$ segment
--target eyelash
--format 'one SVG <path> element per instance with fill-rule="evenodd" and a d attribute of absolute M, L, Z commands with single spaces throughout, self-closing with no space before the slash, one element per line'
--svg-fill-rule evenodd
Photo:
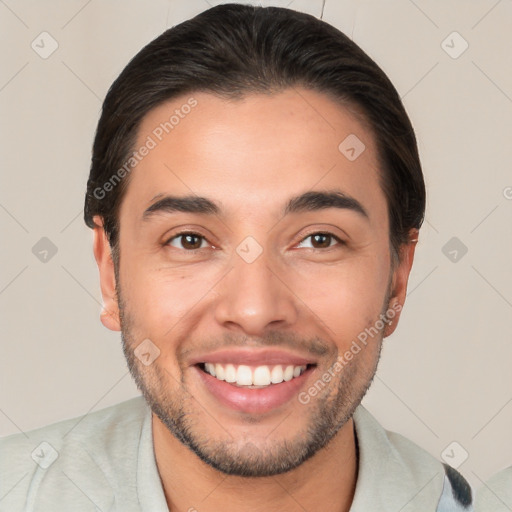
<path fill-rule="evenodd" d="M 300 240 L 299 244 L 303 243 L 305 240 L 315 235 L 324 235 L 333 238 L 340 247 L 346 245 L 346 242 L 342 240 L 334 234 L 327 231 L 315 231 L 310 233 L 304 237 Z M 190 231 L 184 231 L 178 233 L 174 235 L 165 242 L 165 246 L 169 245 L 172 241 L 181 237 L 188 235 L 192 235 L 200 238 L 204 240 L 208 240 L 204 236 L 196 232 Z M 325 251 L 331 249 L 336 246 L 330 246 L 326 248 L 318 248 L 310 247 L 314 251 Z M 195 249 L 183 249 L 185 252 L 194 253 L 205 248 L 197 248 Z"/>

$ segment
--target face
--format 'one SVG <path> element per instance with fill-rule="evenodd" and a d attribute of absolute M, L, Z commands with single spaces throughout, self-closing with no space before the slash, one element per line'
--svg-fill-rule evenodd
<path fill-rule="evenodd" d="M 355 114 L 322 94 L 304 89 L 292 89 L 273 95 L 248 95 L 242 100 L 228 101 L 203 92 L 175 99 L 151 111 L 141 123 L 136 148 L 152 146 L 131 171 L 130 182 L 120 209 L 120 259 L 117 284 L 104 231 L 96 229 L 95 246 L 106 310 L 103 321 L 108 328 L 122 330 L 125 355 L 134 378 L 160 423 L 208 464 L 225 473 L 246 476 L 269 476 L 293 469 L 325 447 L 349 421 L 374 376 L 383 338 L 396 327 L 409 273 L 414 247 L 405 247 L 399 265 L 392 267 L 386 199 L 382 191 L 374 139 Z M 351 133 L 366 146 L 357 158 L 338 147 Z M 381 316 L 393 307 L 393 326 L 386 325 Z M 172 128 L 165 124 L 175 112 Z"/>

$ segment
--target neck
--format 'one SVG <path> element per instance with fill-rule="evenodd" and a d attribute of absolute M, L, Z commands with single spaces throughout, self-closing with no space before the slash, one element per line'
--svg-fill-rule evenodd
<path fill-rule="evenodd" d="M 153 415 L 153 438 L 156 461 L 170 512 L 215 512 L 219 510 L 230 512 L 242 510 L 249 512 L 264 510 L 270 512 L 286 510 L 292 512 L 302 512 L 306 510 L 328 510 L 334 512 L 349 512 L 356 486 L 358 466 L 353 420 L 351 419 L 342 427 L 328 445 L 297 468 L 284 474 L 268 477 L 251 478 L 226 475 L 207 465 L 194 453 L 176 439 L 155 415 Z"/>

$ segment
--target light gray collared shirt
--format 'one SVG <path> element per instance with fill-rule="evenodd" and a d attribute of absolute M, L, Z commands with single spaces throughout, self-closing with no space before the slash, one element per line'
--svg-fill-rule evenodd
<path fill-rule="evenodd" d="M 22 434 L 17 434 L 0 439 L 0 512 L 99 512 L 168 512 L 162 485 L 156 464 L 153 447 L 151 410 L 141 396 L 81 417 L 63 421 Z M 402 436 L 385 430 L 361 404 L 353 416 L 359 451 L 359 465 L 357 483 L 351 512 L 464 512 L 472 511 L 470 486 L 456 471 L 442 464 L 424 450 Z M 191 504 L 192 509 L 195 505 L 200 511 L 200 504 Z"/>

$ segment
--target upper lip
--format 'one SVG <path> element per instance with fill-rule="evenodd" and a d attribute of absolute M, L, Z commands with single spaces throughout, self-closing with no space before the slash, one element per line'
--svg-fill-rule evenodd
<path fill-rule="evenodd" d="M 312 359 L 289 352 L 281 350 L 275 350 L 266 349 L 262 350 L 248 349 L 224 349 L 212 353 L 200 354 L 194 357 L 190 360 L 190 364 L 194 365 L 202 363 L 210 363 L 229 364 L 254 366 L 265 365 L 289 365 L 300 366 L 317 363 Z"/>

